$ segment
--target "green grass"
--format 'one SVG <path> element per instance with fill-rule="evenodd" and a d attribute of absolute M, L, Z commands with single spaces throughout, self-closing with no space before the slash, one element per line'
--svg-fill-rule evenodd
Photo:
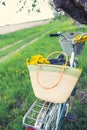
<path fill-rule="evenodd" d="M 0 48 L 2 48 L 12 44 L 14 46 L 9 47 L 9 49 L 6 49 L 5 52 L 0 52 L 0 56 L 4 56 L 19 48 L 25 44 L 26 44 L 36 37 L 39 37 L 39 39 L 25 48 L 20 51 L 16 53 L 5 61 L 1 63 L 0 64 L 0 126 L 1 126 L 0 130 L 22 130 L 26 129 L 22 126 L 22 120 L 25 113 L 31 105 L 35 98 L 31 85 L 29 77 L 29 75 L 27 67 L 25 63 L 26 59 L 31 57 L 33 55 L 37 54 L 41 54 L 46 57 L 49 53 L 54 52 L 52 51 L 62 50 L 59 44 L 58 39 L 59 38 L 50 38 L 49 35 L 51 33 L 55 33 L 58 31 L 60 31 L 64 33 L 67 32 L 75 32 L 79 31 L 86 32 L 87 28 L 85 25 L 80 31 L 77 26 L 78 25 L 72 25 L 72 23 L 70 19 L 65 17 L 52 23 L 50 23 L 46 25 L 41 26 L 30 29 L 26 29 L 3 35 L 0 35 Z M 77 114 L 78 118 L 77 122 L 73 123 L 65 120 L 64 124 L 61 129 L 64 130 L 87 130 L 87 111 L 86 106 L 78 94 L 77 94 L 74 100 L 74 110 L 71 109 L 71 111 Z M 81 90 L 86 92 L 87 84 L 87 66 L 86 68 L 87 61 L 86 54 L 87 50 L 87 46 L 85 46 L 85 48 L 81 56 L 79 57 L 80 61 L 80 67 L 84 68 L 83 69 L 83 72 L 78 84 L 78 88 Z M 19 44 L 15 46 L 14 43 L 20 41 L 18 40 L 22 40 Z"/>
<path fill-rule="evenodd" d="M 27 28 L 25 33 L 24 29 L 23 31 L 22 29 L 22 37 L 25 37 L 25 38 L 21 39 L 15 40 L 17 39 L 18 35 L 19 35 L 19 31 L 16 33 L 18 34 L 16 38 L 15 33 L 14 31 L 14 38 L 15 42 L 11 43 L 11 40 L 12 34 L 9 34 L 9 39 L 8 37 L 9 41 L 9 42 L 8 46 L 6 42 L 4 40 L 4 44 L 3 45 L 1 41 L 1 45 L 2 47 L 0 49 L 0 55 L 1 59 L 2 57 L 7 55 L 10 54 L 17 49 L 18 49 L 22 48 L 20 47 L 27 44 L 33 40 L 42 36 L 44 36 L 44 34 L 45 34 L 56 28 L 57 22 L 54 26 L 53 23 L 50 23 L 47 28 L 47 25 L 44 25 L 44 29 L 43 30 L 43 26 L 38 27 L 37 29 L 35 28 L 36 29 L 32 28 L 33 32 L 33 33 L 32 35 L 31 30 L 27 36 L 26 34 L 26 37 L 25 36 L 26 32 L 27 32 Z M 8 38 L 4 39 L 7 40 L 7 39 Z M 52 28 L 51 26 L 52 24 Z"/>
<path fill-rule="evenodd" d="M 39 33 L 40 35 L 40 33 L 44 33 L 46 31 L 44 30 L 49 30 L 51 27 L 49 23 L 48 25 L 38 26 L 40 27 L 29 28 L 17 31 L 3 35 L 0 35 L 0 48 L 1 48 L 7 45 L 14 44 L 14 42 L 21 40 L 23 40 L 28 37 L 32 35 L 35 35 Z M 53 23 L 50 24 L 53 25 Z"/>

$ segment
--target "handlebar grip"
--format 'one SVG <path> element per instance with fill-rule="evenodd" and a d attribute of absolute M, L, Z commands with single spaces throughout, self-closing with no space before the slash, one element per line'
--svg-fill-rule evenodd
<path fill-rule="evenodd" d="M 58 34 L 49 34 L 50 37 L 57 37 L 61 35 Z"/>

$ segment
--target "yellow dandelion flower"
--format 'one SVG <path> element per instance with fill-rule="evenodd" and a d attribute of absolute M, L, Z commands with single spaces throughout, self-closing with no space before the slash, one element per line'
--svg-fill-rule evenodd
<path fill-rule="evenodd" d="M 30 63 L 29 59 L 27 57 L 26 61 L 26 65 L 29 65 Z"/>
<path fill-rule="evenodd" d="M 5 99 L 7 99 L 7 96 L 2 97 Z"/>
<path fill-rule="evenodd" d="M 50 62 L 46 60 L 45 62 L 46 64 L 50 64 Z"/>
<path fill-rule="evenodd" d="M 16 70 L 16 73 L 18 73 L 18 70 Z"/>
<path fill-rule="evenodd" d="M 22 74 L 24 74 L 24 71 L 22 71 Z"/>
<path fill-rule="evenodd" d="M 27 65 L 32 64 L 32 65 L 39 64 L 50 64 L 50 62 L 45 58 L 41 55 L 33 55 L 35 56 L 31 56 L 31 60 L 27 59 L 26 62 Z"/>

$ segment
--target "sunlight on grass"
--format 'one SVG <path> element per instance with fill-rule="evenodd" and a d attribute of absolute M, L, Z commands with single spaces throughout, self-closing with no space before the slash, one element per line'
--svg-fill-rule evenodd
<path fill-rule="evenodd" d="M 48 24 L 30 29 L 26 29 L 18 31 L 13 33 L 2 35 L 0 35 L 0 47 L 2 48 L 8 45 L 13 44 L 13 46 L 5 51 L 5 53 L 6 54 L 0 52 L 0 56 L 4 56 L 4 55 L 11 52 L 11 51 L 15 50 L 21 46 L 22 46 L 33 39 L 37 37 L 39 37 L 39 39 L 24 49 L 16 53 L 11 57 L 2 63 L 0 63 L 0 126 L 0 130 L 24 130 L 24 128 L 22 125 L 22 119 L 25 113 L 31 105 L 35 98 L 31 85 L 28 70 L 25 62 L 27 58 L 29 58 L 33 55 L 40 54 L 46 57 L 48 54 L 54 51 L 60 50 L 62 51 L 60 44 L 59 46 L 58 38 L 53 38 L 49 37 L 50 32 L 51 33 L 56 33 L 57 31 L 66 32 L 74 32 L 79 31 L 86 32 L 87 28 L 85 25 L 82 29 L 78 29 L 78 25 L 72 25 L 72 22 L 70 18 L 64 17 L 64 18 Z M 71 130 L 75 129 L 76 130 L 86 130 L 87 126 L 86 127 L 87 122 L 86 117 L 87 119 L 87 112 L 86 108 L 82 104 L 80 99 L 76 99 L 78 100 L 73 102 L 75 102 L 75 111 L 77 114 L 79 118 L 77 122 L 75 124 L 66 122 L 67 124 L 67 128 L 63 127 L 63 130 L 67 130 L 68 127 Z M 85 48 L 81 56 L 79 57 L 80 61 L 80 65 L 83 69 L 83 71 L 82 75 L 78 84 L 78 86 L 80 90 L 84 89 L 85 90 L 87 86 L 87 66 L 86 68 L 87 61 L 86 54 L 87 50 L 87 46 L 85 46 Z M 14 47 L 14 42 L 18 42 L 16 41 L 21 40 L 23 41 Z M 80 119 L 82 118 L 83 120 Z"/>

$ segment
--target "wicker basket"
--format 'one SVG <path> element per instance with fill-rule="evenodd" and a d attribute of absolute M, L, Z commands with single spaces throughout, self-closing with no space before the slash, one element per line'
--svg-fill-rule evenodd
<path fill-rule="evenodd" d="M 30 76 L 32 86 L 35 96 L 40 99 L 51 102 L 56 103 L 62 103 L 66 102 L 66 101 L 69 97 L 77 82 L 81 73 L 81 70 L 69 67 L 70 66 L 66 66 L 64 69 L 64 73 L 62 75 L 62 67 L 64 66 L 56 65 L 43 65 L 45 64 L 39 65 L 40 64 L 36 65 L 28 65 L 28 68 Z"/>
<path fill-rule="evenodd" d="M 72 43 L 71 42 L 66 40 L 64 37 L 60 37 L 59 41 L 62 48 L 65 53 L 69 56 L 71 56 L 72 48 Z M 75 55 L 80 55 L 82 51 L 85 44 L 81 43 L 77 43 L 76 45 L 75 43 Z M 71 39 L 80 34 L 83 34 L 80 32 L 75 33 L 77 32 L 73 33 L 66 33 L 65 36 L 69 38 L 70 39 Z"/>

